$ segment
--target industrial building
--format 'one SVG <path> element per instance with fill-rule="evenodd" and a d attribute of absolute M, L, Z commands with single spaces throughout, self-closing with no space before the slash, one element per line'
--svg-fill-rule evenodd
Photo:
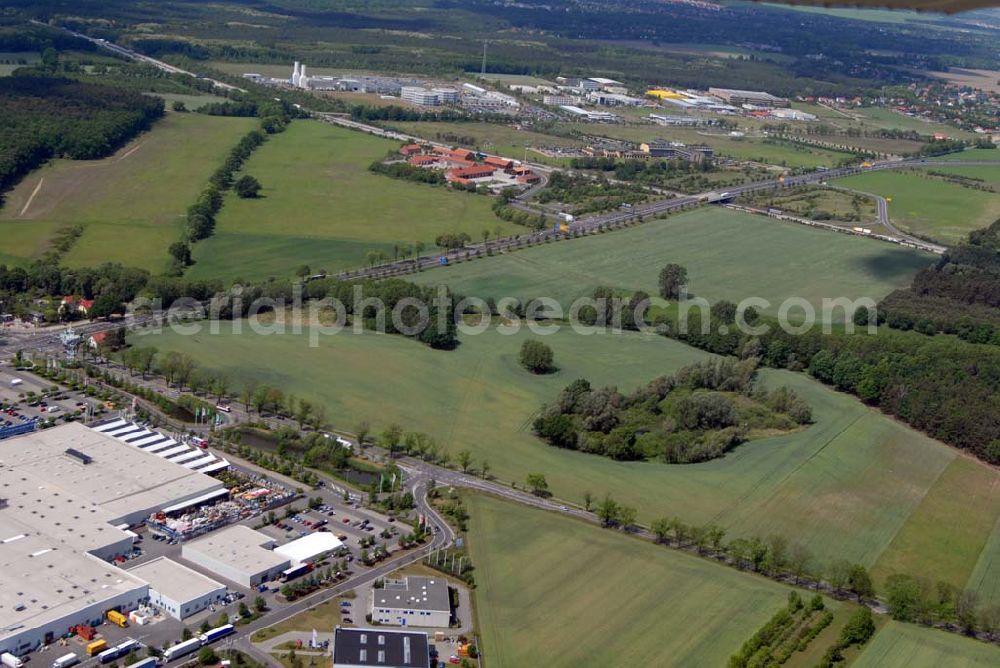
<path fill-rule="evenodd" d="M 403 86 L 401 90 L 400 96 L 402 100 L 421 106 L 437 106 L 441 104 L 440 96 L 437 92 L 418 86 Z"/>
<path fill-rule="evenodd" d="M 817 116 L 812 114 L 795 109 L 787 108 L 779 108 L 770 110 L 770 116 L 776 118 L 784 120 L 803 121 L 813 121 L 817 120 Z"/>
<path fill-rule="evenodd" d="M 230 465 L 228 461 L 193 445 L 179 442 L 168 436 L 128 420 L 114 418 L 92 425 L 94 429 L 132 447 L 181 465 L 185 468 L 201 473 L 210 474 L 227 469 Z M 204 498 L 197 500 L 200 503 L 216 500 L 228 492 L 221 486 Z M 184 507 L 160 509 L 167 514 Z"/>
<path fill-rule="evenodd" d="M 223 600 L 227 592 L 226 586 L 186 566 L 165 557 L 159 557 L 128 570 L 130 574 L 149 584 L 149 603 L 165 612 L 176 619 L 183 620 Z"/>
<path fill-rule="evenodd" d="M 427 634 L 419 632 L 356 628 L 345 628 L 337 627 L 334 634 L 333 653 L 333 668 L 367 668 L 375 666 L 382 668 L 430 668 L 430 647 Z"/>
<path fill-rule="evenodd" d="M 316 531 L 274 549 L 274 553 L 288 559 L 291 567 L 296 567 L 305 563 L 314 563 L 335 552 L 344 545 L 333 533 L 325 531 Z"/>
<path fill-rule="evenodd" d="M 640 144 L 640 150 L 649 157 L 668 158 L 679 158 L 693 162 L 700 162 L 713 157 L 715 151 L 710 147 L 701 145 L 689 146 L 680 143 L 659 141 Z"/>
<path fill-rule="evenodd" d="M 616 122 L 620 120 L 618 116 L 609 112 L 593 111 L 588 110 L 572 105 L 559 105 L 559 108 L 563 111 L 578 119 L 596 122 Z"/>
<path fill-rule="evenodd" d="M 248 588 L 276 579 L 290 566 L 290 559 L 272 550 L 277 542 L 266 535 L 243 525 L 233 525 L 202 538 L 183 545 L 182 550 L 183 558 L 225 579 Z"/>
<path fill-rule="evenodd" d="M 448 628 L 450 622 L 451 612 L 449 588 L 445 579 L 417 576 L 408 576 L 400 580 L 385 580 L 382 588 L 373 588 L 370 612 L 372 621 L 377 623 L 403 626 L 436 627 Z"/>
<path fill-rule="evenodd" d="M 113 565 L 108 561 L 131 550 L 136 535 L 127 528 L 166 507 L 184 507 L 226 488 L 220 482 L 206 475 L 123 443 L 75 422 L 58 427 L 0 441 L 0 650 L 22 655 L 65 634 L 73 625 L 99 622 L 108 610 L 132 611 L 148 599 L 148 582 Z"/>
<path fill-rule="evenodd" d="M 545 95 L 542 100 L 543 104 L 553 106 L 572 105 L 574 100 L 571 96 L 554 94 L 555 95 Z"/>
<path fill-rule="evenodd" d="M 765 92 L 709 87 L 708 93 L 731 105 L 740 107 L 746 105 L 771 108 L 783 108 L 791 106 L 789 100 L 775 96 Z"/>

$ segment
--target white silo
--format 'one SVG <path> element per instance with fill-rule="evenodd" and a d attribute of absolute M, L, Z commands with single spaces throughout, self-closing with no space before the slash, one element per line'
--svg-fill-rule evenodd
<path fill-rule="evenodd" d="M 308 88 L 308 78 L 306 74 L 306 65 L 302 64 L 300 68 L 300 72 L 298 82 L 298 86 L 302 88 Z"/>
<path fill-rule="evenodd" d="M 298 86 L 299 81 L 300 77 L 300 64 L 298 60 L 294 62 L 292 77 L 291 78 L 291 84 L 294 86 Z"/>

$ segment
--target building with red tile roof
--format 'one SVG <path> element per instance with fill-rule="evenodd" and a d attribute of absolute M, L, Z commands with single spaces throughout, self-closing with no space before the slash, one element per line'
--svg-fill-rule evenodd
<path fill-rule="evenodd" d="M 466 184 L 476 179 L 487 178 L 492 177 L 495 171 L 495 167 L 485 166 L 474 166 L 461 168 L 451 169 L 446 173 L 446 180 L 451 183 Z"/>
<path fill-rule="evenodd" d="M 499 169 L 508 170 L 514 167 L 514 161 L 510 159 L 493 156 L 487 156 L 483 161 L 486 165 L 491 165 Z"/>
<path fill-rule="evenodd" d="M 407 156 L 418 154 L 422 152 L 422 147 L 417 144 L 409 144 L 401 147 L 399 151 L 402 155 Z"/>

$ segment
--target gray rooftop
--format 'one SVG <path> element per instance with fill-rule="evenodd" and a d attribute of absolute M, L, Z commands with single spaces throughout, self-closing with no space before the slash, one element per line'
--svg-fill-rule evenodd
<path fill-rule="evenodd" d="M 429 646 L 427 634 L 420 632 L 373 629 L 339 628 L 335 630 L 333 657 L 334 665 L 367 666 L 386 666 L 406 668 L 427 668 L 429 664 Z"/>
<path fill-rule="evenodd" d="M 184 565 L 165 557 L 160 557 L 127 570 L 130 574 L 148 583 L 152 589 L 176 602 L 182 603 L 193 600 L 225 588 L 224 585 Z"/>
<path fill-rule="evenodd" d="M 234 525 L 214 532 L 203 538 L 185 544 L 182 549 L 182 556 L 186 557 L 193 552 L 213 560 L 222 562 L 242 573 L 254 574 L 289 564 L 289 559 L 276 553 L 271 549 L 276 541 L 264 534 L 244 525 Z"/>
<path fill-rule="evenodd" d="M 383 588 L 373 589 L 374 606 L 380 608 L 450 612 L 450 600 L 447 582 L 443 577 L 439 578 L 418 576 L 408 576 L 401 580 L 386 580 Z"/>

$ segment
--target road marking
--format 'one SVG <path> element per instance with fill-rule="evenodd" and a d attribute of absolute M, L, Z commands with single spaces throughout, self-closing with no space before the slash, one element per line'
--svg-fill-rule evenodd
<path fill-rule="evenodd" d="M 18 217 L 23 217 L 35 198 L 41 187 L 45 177 L 42 177 L 32 192 L 24 206 L 20 212 Z"/>

